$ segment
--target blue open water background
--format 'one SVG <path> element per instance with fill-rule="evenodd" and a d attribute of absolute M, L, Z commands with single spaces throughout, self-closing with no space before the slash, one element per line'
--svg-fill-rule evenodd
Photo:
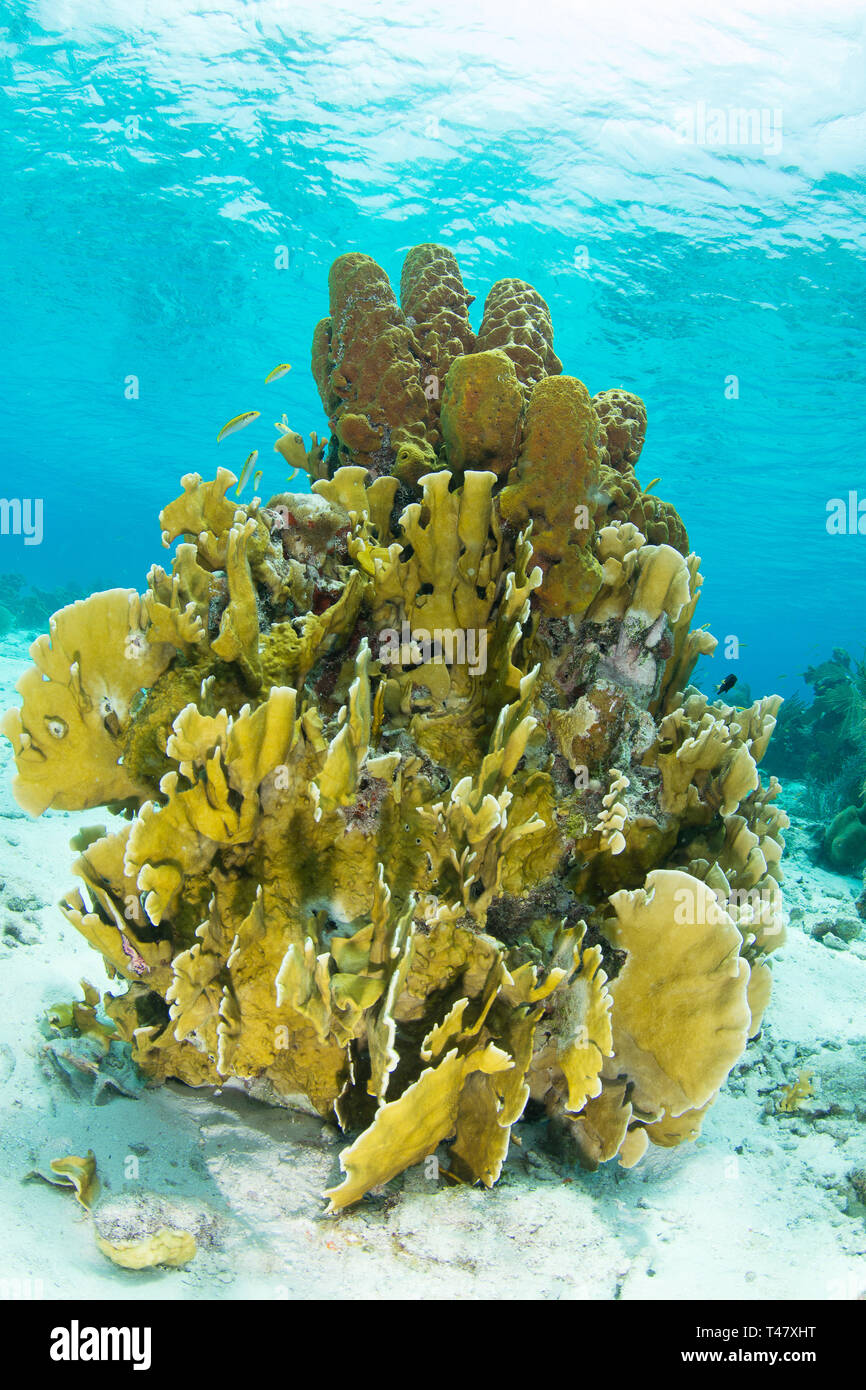
<path fill-rule="evenodd" d="M 593 392 L 618 384 L 646 399 L 651 427 L 638 475 L 681 509 L 706 577 L 697 620 L 744 643 L 736 670 L 758 692 L 797 688 L 796 673 L 838 643 L 863 651 L 866 536 L 828 536 L 826 503 L 855 489 L 866 502 L 866 264 L 866 69 L 864 9 L 856 4 L 572 4 L 352 2 L 324 4 L 99 0 L 3 0 L 0 4 L 0 494 L 45 499 L 45 538 L 39 548 L 0 536 L 0 571 L 21 571 L 38 586 L 143 585 L 150 562 L 162 559 L 156 515 L 186 472 L 235 468 L 258 446 L 265 494 L 285 481 L 271 423 L 285 411 L 294 430 L 328 432 L 308 365 L 312 327 L 327 310 L 327 268 L 338 253 L 356 248 L 375 256 L 397 284 L 404 250 L 420 241 L 442 241 L 458 253 L 477 324 L 489 284 L 511 274 L 532 281 L 551 306 L 560 358 Z M 731 111 L 763 111 L 768 140 L 742 139 Z M 261 409 L 256 425 L 217 446 L 216 432 L 232 414 Z M 282 360 L 294 364 L 289 376 L 265 389 L 264 374 Z M 704 680 L 727 674 L 720 650 Z M 738 378 L 739 399 L 725 398 L 728 378 Z M 130 376 L 139 379 L 138 400 L 124 394 Z"/>

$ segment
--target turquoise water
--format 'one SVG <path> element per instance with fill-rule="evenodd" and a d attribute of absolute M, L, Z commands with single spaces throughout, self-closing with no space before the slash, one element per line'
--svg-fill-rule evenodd
<path fill-rule="evenodd" d="M 709 15 L 696 6 L 473 4 L 373 4 L 146 3 L 0 3 L 0 155 L 3 327 L 0 450 L 3 495 L 44 499 L 44 543 L 0 537 L 0 571 L 21 571 L 37 585 L 143 585 L 148 564 L 161 557 L 156 514 L 188 470 L 209 475 L 260 447 L 265 491 L 283 482 L 270 422 L 284 412 L 299 431 L 327 430 L 308 365 L 312 326 L 327 310 L 327 268 L 338 253 L 356 248 L 375 256 L 397 282 L 404 250 L 421 241 L 443 241 L 458 254 L 478 322 L 489 283 L 510 274 L 530 280 L 550 303 L 563 365 L 595 391 L 618 384 L 641 393 L 649 406 L 650 432 L 638 475 L 681 509 L 706 578 L 698 619 L 744 643 L 738 670 L 755 692 L 796 688 L 796 672 L 837 643 L 862 649 L 866 536 L 826 534 L 827 500 L 866 488 L 863 435 L 864 385 L 866 68 L 862 6 L 727 5 Z M 255 426 L 217 446 L 215 434 L 228 417 L 248 408 L 264 411 Z M 265 391 L 264 373 L 284 360 L 294 371 Z"/>

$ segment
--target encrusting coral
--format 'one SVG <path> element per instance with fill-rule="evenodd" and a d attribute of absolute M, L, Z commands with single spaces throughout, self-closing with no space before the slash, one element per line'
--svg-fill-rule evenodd
<path fill-rule="evenodd" d="M 635 474 L 647 422 L 642 401 L 620 390 L 592 397 L 555 357 L 548 306 L 523 281 L 504 280 L 491 289 L 476 339 L 457 262 L 441 247 L 409 252 L 399 305 L 381 268 L 359 253 L 340 257 L 331 271 L 331 313 L 315 330 L 312 365 L 333 433 L 312 491 L 241 504 L 226 495 L 237 479 L 224 468 L 208 483 L 193 473 L 159 519 L 165 546 L 177 545 L 170 573 L 154 566 L 144 595 L 114 589 L 60 611 L 32 650 L 35 666 L 18 684 L 23 703 L 1 725 L 15 750 L 17 799 L 30 813 L 105 805 L 126 818 L 78 839 L 80 888 L 63 899 L 63 912 L 102 955 L 119 988 L 102 1005 L 145 1075 L 203 1085 L 238 1079 L 264 1098 L 333 1115 L 351 1137 L 330 1206 L 348 1205 L 451 1140 L 449 1171 L 466 1181 L 496 1182 L 514 1125 L 531 1102 L 573 1138 L 585 1164 L 638 1162 L 649 1143 L 666 1148 L 690 1138 L 761 1019 L 772 983 L 766 956 L 783 941 L 778 867 L 786 818 L 757 773 L 781 703 L 775 696 L 742 709 L 709 700 L 688 683 L 696 662 L 716 641 L 692 625 L 702 579 L 676 510 L 641 490 Z"/>

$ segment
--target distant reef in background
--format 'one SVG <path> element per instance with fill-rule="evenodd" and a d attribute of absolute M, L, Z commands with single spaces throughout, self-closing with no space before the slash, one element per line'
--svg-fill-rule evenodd
<path fill-rule="evenodd" d="M 799 809 L 814 822 L 816 858 L 843 872 L 856 873 L 866 866 L 866 657 L 856 660 L 845 650 L 837 647 L 827 659 L 805 670 L 803 680 L 813 690 L 810 704 L 797 695 L 785 701 L 780 710 L 766 766 L 779 777 L 805 783 Z"/>
<path fill-rule="evenodd" d="M 52 615 L 81 596 L 81 592 L 76 586 L 66 585 L 49 590 L 45 590 L 29 585 L 21 573 L 0 573 L 0 637 L 11 631 L 45 630 Z"/>

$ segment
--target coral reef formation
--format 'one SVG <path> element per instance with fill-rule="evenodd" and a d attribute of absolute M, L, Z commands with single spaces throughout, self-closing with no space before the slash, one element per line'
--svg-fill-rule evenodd
<path fill-rule="evenodd" d="M 620 389 L 602 391 L 592 398 L 592 406 L 599 425 L 599 450 L 600 454 L 597 524 L 615 520 L 633 522 L 652 544 L 669 544 L 686 556 L 689 552 L 688 537 L 682 520 L 674 507 L 640 486 L 634 472 L 646 438 L 647 418 L 644 402 L 636 395 Z"/>
<path fill-rule="evenodd" d="M 0 574 L 0 637 L 13 630 L 37 631 L 47 626 L 51 616 L 59 607 L 72 601 L 78 595 L 71 586 L 62 586 L 52 590 L 45 590 L 28 585 L 23 575 L 8 572 Z"/>
<path fill-rule="evenodd" d="M 533 387 L 547 376 L 559 375 L 563 366 L 553 350 L 553 327 L 548 307 L 540 295 L 529 285 L 517 279 L 503 279 L 494 284 L 485 301 L 483 317 L 476 343 L 476 350 L 501 349 L 512 361 L 528 399 Z"/>
<path fill-rule="evenodd" d="M 135 1099 L 144 1091 L 146 1080 L 130 1057 L 129 1050 L 109 1020 L 99 1018 L 97 1011 L 100 1001 L 99 990 L 83 980 L 84 1002 L 60 1003 L 49 1010 L 43 1032 L 47 1038 L 41 1054 L 79 1099 L 87 1098 L 97 1105 L 115 1093 Z"/>
<path fill-rule="evenodd" d="M 566 1133 L 589 1168 L 616 1157 L 628 1168 L 648 1149 L 689 1140 L 761 1020 L 773 978 L 766 957 L 784 939 L 778 885 L 785 816 L 758 774 L 781 700 L 774 695 L 741 709 L 708 699 L 688 683 L 695 664 L 716 642 L 693 622 L 702 579 L 676 510 L 640 489 L 635 474 L 647 418 L 639 398 L 618 390 L 595 396 L 560 368 L 546 304 L 528 284 L 508 279 L 491 288 L 476 339 L 457 262 L 441 247 L 409 252 L 399 305 L 381 268 L 359 253 L 340 257 L 330 273 L 330 314 L 315 330 L 312 367 L 332 426 L 326 472 L 311 489 L 242 505 L 226 496 L 235 475 L 190 476 L 159 518 L 165 546 L 176 546 L 170 572 L 154 566 L 144 592 L 109 590 L 57 612 L 19 686 L 22 704 L 2 721 L 17 761 L 16 797 L 28 811 L 103 805 L 123 818 L 78 836 L 77 889 L 61 903 L 67 918 L 103 956 L 118 987 L 101 1005 L 145 1074 L 203 1086 L 237 1078 L 261 1097 L 334 1115 L 349 1138 L 331 1208 L 346 1206 L 450 1142 L 448 1170 L 465 1181 L 496 1182 L 514 1125 L 530 1102 Z M 441 400 L 425 386 L 445 372 Z"/>
<path fill-rule="evenodd" d="M 836 648 L 830 657 L 803 672 L 803 680 L 812 690 L 811 702 L 807 703 L 797 693 L 788 699 L 781 711 L 768 764 L 777 775 L 803 780 L 817 788 L 834 789 L 836 797 L 835 810 L 856 799 L 866 774 L 866 661 L 853 660 L 847 650 Z"/>
<path fill-rule="evenodd" d="M 805 782 L 799 800 L 800 809 L 812 819 L 816 836 L 814 857 L 843 872 L 853 873 L 866 865 L 866 660 L 854 660 L 846 650 L 836 647 L 829 658 L 803 671 L 803 681 L 813 689 L 810 704 L 796 695 L 785 702 L 775 731 L 769 766 L 780 775 Z"/>
<path fill-rule="evenodd" d="M 446 248 L 433 244 L 425 244 L 411 249 L 405 260 L 401 277 L 400 298 L 402 310 L 417 342 L 423 365 L 422 377 L 428 389 L 425 393 L 432 401 L 439 400 L 438 384 L 443 383 L 451 366 L 458 357 L 475 351 L 475 338 L 468 319 L 468 307 L 475 300 L 465 289 L 456 258 Z"/>
<path fill-rule="evenodd" d="M 822 848 L 827 859 L 835 868 L 848 872 L 862 868 L 866 862 L 866 809 L 850 805 L 833 818 L 823 837 Z"/>

